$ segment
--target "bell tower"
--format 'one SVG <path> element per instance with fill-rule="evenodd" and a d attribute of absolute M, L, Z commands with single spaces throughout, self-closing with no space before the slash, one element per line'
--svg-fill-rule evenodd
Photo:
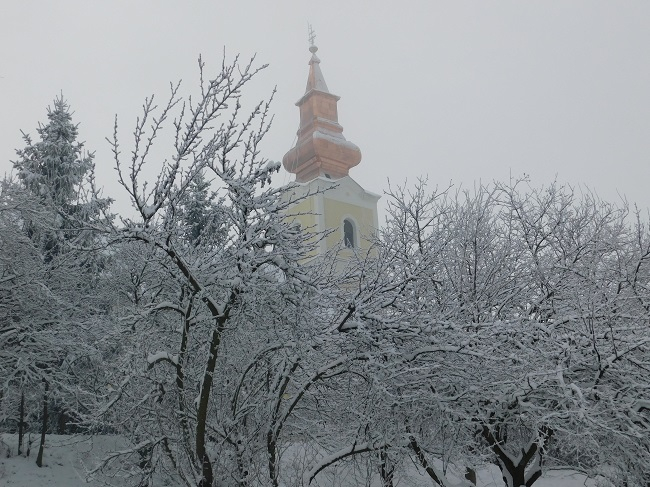
<path fill-rule="evenodd" d="M 338 105 L 339 97 L 329 92 L 320 67 L 320 60 L 316 54 L 318 48 L 312 44 L 309 49 L 312 54 L 309 64 L 309 74 L 305 93 L 296 104 L 300 112 L 300 124 L 297 134 L 297 144 L 283 158 L 284 167 L 290 172 L 295 173 L 297 182 L 306 182 L 320 176 L 338 179 L 348 175 L 350 169 L 361 162 L 361 151 L 356 145 L 346 140 L 342 133 L 344 128 L 338 123 Z"/>
<path fill-rule="evenodd" d="M 295 197 L 301 198 L 290 213 L 303 227 L 327 236 L 320 241 L 319 254 L 339 246 L 343 253 L 360 252 L 367 253 L 371 245 L 369 239 L 378 227 L 377 202 L 380 196 L 365 190 L 349 176 L 349 170 L 361 163 L 361 150 L 343 136 L 343 129 L 338 120 L 338 103 L 340 97 L 330 93 L 321 70 L 313 33 L 310 28 L 310 50 L 309 73 L 305 92 L 296 104 L 299 108 L 300 118 L 296 145 L 285 154 L 282 163 L 288 172 L 295 174 L 296 186 L 294 192 Z"/>

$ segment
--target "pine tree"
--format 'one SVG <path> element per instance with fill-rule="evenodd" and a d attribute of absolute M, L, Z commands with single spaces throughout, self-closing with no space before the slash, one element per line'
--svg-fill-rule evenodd
<path fill-rule="evenodd" d="M 92 180 L 93 154 L 85 152 L 83 143 L 77 141 L 78 127 L 73 123 L 69 105 L 62 96 L 55 99 L 53 106 L 48 108 L 48 123 L 38 126 L 39 141 L 33 142 L 29 135 L 23 134 L 27 147 L 16 151 L 19 157 L 13 166 L 17 171 L 17 182 L 6 182 L 0 195 L 0 209 L 3 213 L 0 228 L 4 235 L 14 235 L 10 242 L 21 242 L 31 260 L 23 259 L 16 262 L 0 261 L 0 271 L 6 273 L 17 267 L 11 276 L 9 297 L 15 311 L 15 318 L 8 330 L 20 338 L 9 351 L 14 358 L 5 368 L 13 371 L 12 387 L 19 389 L 18 393 L 28 392 L 30 397 L 40 394 L 41 439 L 37 464 L 41 465 L 45 436 L 51 419 L 58 419 L 60 432 L 64 430 L 75 402 L 73 397 L 80 384 L 79 376 L 73 370 L 83 353 L 85 344 L 91 342 L 88 324 L 95 312 L 93 288 L 103 255 L 80 248 L 98 240 L 90 229 L 102 224 L 101 217 L 111 200 L 92 197 L 96 192 L 84 187 L 88 179 Z M 19 280 L 20 276 L 29 276 L 25 282 Z M 13 247 L 8 245 L 3 250 L 10 251 Z M 28 406 L 34 409 L 34 400 Z"/>
<path fill-rule="evenodd" d="M 22 134 L 27 145 L 23 150 L 16 150 L 20 159 L 14 162 L 14 166 L 18 171 L 18 177 L 28 189 L 48 202 L 66 209 L 76 201 L 79 187 L 84 177 L 93 167 L 93 153 L 84 152 L 84 143 L 77 142 L 78 126 L 73 123 L 69 105 L 62 96 L 55 98 L 53 107 L 48 107 L 48 124 L 39 126 L 37 130 L 41 140 L 34 144 L 28 134 Z"/>
<path fill-rule="evenodd" d="M 78 237 L 78 231 L 89 219 L 99 216 L 100 212 L 109 206 L 111 199 L 84 201 L 83 184 L 84 180 L 91 176 L 94 169 L 94 153 L 85 151 L 83 142 L 78 142 L 78 125 L 73 123 L 69 105 L 62 95 L 55 99 L 52 107 L 47 108 L 48 123 L 44 125 L 39 124 L 37 130 L 40 140 L 34 143 L 29 134 L 23 133 L 26 148 L 15 150 L 20 159 L 13 162 L 20 184 L 37 198 L 48 211 L 54 211 L 56 216 L 47 229 L 38 227 L 28 219 L 25 222 L 25 229 L 32 240 L 38 243 L 44 254 L 45 259 L 49 260 L 62 251 L 61 241 Z"/>
<path fill-rule="evenodd" d="M 223 231 L 222 212 L 220 211 L 221 203 L 216 201 L 216 195 L 210 191 L 211 182 L 206 179 L 203 172 L 199 172 L 191 181 L 184 195 L 181 205 L 181 219 L 183 237 L 190 245 L 195 246 L 204 244 L 211 245 L 224 239 Z"/>

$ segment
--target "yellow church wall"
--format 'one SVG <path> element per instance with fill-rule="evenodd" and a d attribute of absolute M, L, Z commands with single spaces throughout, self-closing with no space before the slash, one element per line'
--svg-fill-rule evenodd
<path fill-rule="evenodd" d="M 315 195 L 312 195 L 292 205 L 290 210 L 287 213 L 287 219 L 291 221 L 297 221 L 303 230 L 313 233 L 315 238 L 318 231 L 318 216 L 316 212 L 316 206 Z M 314 257 L 318 252 L 315 250 L 312 253 Z"/>
<path fill-rule="evenodd" d="M 291 217 L 297 220 L 302 223 L 315 222 L 314 218 L 315 204 L 314 206 L 313 196 L 303 199 L 296 203 L 292 204 L 291 209 L 287 212 L 287 216 Z"/>
<path fill-rule="evenodd" d="M 329 229 L 334 229 L 336 230 L 326 237 L 326 245 L 328 249 L 334 247 L 343 241 L 343 231 L 342 229 L 343 221 L 346 217 L 350 217 L 355 224 L 355 230 L 358 234 L 358 241 L 360 249 L 367 250 L 370 248 L 370 242 L 365 238 L 374 232 L 375 217 L 374 212 L 370 209 L 324 197 L 324 205 L 325 227 Z"/>

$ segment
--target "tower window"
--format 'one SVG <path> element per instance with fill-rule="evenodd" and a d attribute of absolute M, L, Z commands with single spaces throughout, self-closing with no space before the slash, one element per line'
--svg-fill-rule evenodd
<path fill-rule="evenodd" d="M 349 248 L 355 248 L 355 236 L 354 225 L 349 219 L 345 219 L 343 223 L 344 245 Z"/>

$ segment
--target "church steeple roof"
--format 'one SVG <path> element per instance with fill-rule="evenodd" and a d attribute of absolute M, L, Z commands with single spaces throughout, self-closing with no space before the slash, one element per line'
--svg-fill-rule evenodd
<path fill-rule="evenodd" d="M 309 49 L 312 54 L 309 64 L 309 72 L 305 94 L 296 104 L 300 111 L 300 125 L 297 133 L 298 139 L 295 147 L 284 155 L 283 164 L 286 170 L 296 174 L 296 181 L 305 182 L 320 176 L 337 179 L 348 175 L 349 169 L 359 164 L 361 157 L 360 149 L 354 144 L 346 140 L 342 133 L 344 128 L 338 123 L 338 114 L 337 103 L 340 97 L 330 93 L 320 67 L 320 60 L 316 54 L 318 48 L 314 45 L 312 36 L 312 44 Z"/>
<path fill-rule="evenodd" d="M 316 53 L 318 49 L 314 44 L 309 49 L 312 54 L 312 56 L 309 62 L 310 67 L 307 85 L 305 94 L 312 90 L 316 90 L 329 93 L 324 77 L 320 68 L 320 60 L 317 56 Z"/>

